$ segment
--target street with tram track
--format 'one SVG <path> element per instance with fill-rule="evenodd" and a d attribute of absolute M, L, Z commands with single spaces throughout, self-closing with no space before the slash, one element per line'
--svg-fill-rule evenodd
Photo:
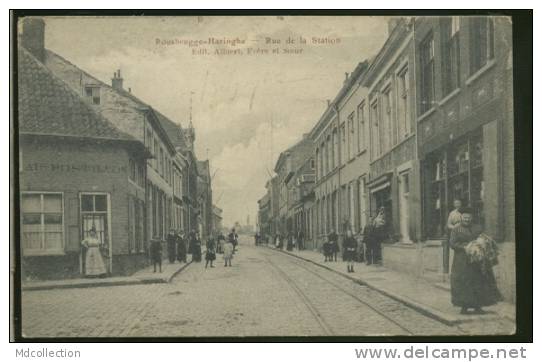
<path fill-rule="evenodd" d="M 365 286 L 360 285 L 338 274 L 294 257 L 263 247 L 257 247 L 244 243 L 236 254 L 231 268 L 225 268 L 219 258 L 214 268 L 205 269 L 202 263 L 192 263 L 169 283 L 30 291 L 22 291 L 22 332 L 26 337 L 134 337 L 251 336 L 355 336 L 454 335 L 472 332 L 461 329 L 457 326 L 449 326 L 428 317 L 399 302 Z"/>

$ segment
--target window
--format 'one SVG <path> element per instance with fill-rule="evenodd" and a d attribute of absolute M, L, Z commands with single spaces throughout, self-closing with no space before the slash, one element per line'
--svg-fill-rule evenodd
<path fill-rule="evenodd" d="M 310 161 L 310 166 L 311 170 L 314 170 L 315 168 L 315 163 L 314 158 L 311 158 Z"/>
<path fill-rule="evenodd" d="M 340 162 L 339 145 L 337 129 L 335 128 L 334 127 L 333 134 L 333 146 L 334 160 L 334 164 L 339 166 Z"/>
<path fill-rule="evenodd" d="M 354 112 L 352 112 L 348 117 L 348 159 L 354 158 L 355 154 L 355 137 L 354 116 Z"/>
<path fill-rule="evenodd" d="M 371 125 L 372 125 L 371 130 L 371 151 L 372 159 L 374 159 L 380 155 L 380 138 L 379 121 L 378 102 L 375 100 L 371 105 L 370 113 Z"/>
<path fill-rule="evenodd" d="M 383 92 L 383 103 L 382 116 L 380 120 L 381 124 L 379 128 L 380 130 L 380 135 L 381 139 L 380 144 L 380 155 L 386 151 L 391 147 L 392 133 L 392 107 L 391 86 L 388 86 Z"/>
<path fill-rule="evenodd" d="M 164 176 L 164 153 L 163 148 L 160 147 L 159 156 L 159 172 L 162 177 Z"/>
<path fill-rule="evenodd" d="M 159 153 L 159 144 L 157 139 L 155 137 L 154 139 L 154 151 L 153 158 L 154 156 L 153 163 L 153 168 L 157 171 L 158 171 Z"/>
<path fill-rule="evenodd" d="M 365 133 L 365 104 L 363 103 L 358 106 L 358 152 L 360 152 L 366 148 Z"/>
<path fill-rule="evenodd" d="M 328 175 L 327 174 L 329 171 L 329 152 L 330 154 L 329 146 L 329 142 L 325 141 L 324 145 L 325 149 L 324 164 L 324 174 Z"/>
<path fill-rule="evenodd" d="M 347 148 L 346 141 L 346 133 L 345 124 L 343 123 L 340 128 L 341 138 L 341 151 L 342 149 L 341 156 L 341 164 L 345 163 L 346 161 L 347 151 L 346 146 Z"/>
<path fill-rule="evenodd" d="M 85 96 L 89 102 L 90 102 L 95 105 L 99 105 L 100 103 L 100 88 L 96 86 L 86 86 L 85 89 Z"/>
<path fill-rule="evenodd" d="M 335 167 L 334 162 L 333 151 L 334 153 L 331 137 L 329 134 L 327 137 L 326 146 L 328 150 L 328 172 L 331 172 Z"/>
<path fill-rule="evenodd" d="M 444 17 L 441 21 L 442 47 L 442 81 L 443 95 L 445 96 L 454 90 L 459 87 L 460 77 L 460 59 L 459 36 L 459 29 L 460 25 L 458 16 L 452 17 Z"/>
<path fill-rule="evenodd" d="M 397 142 L 399 142 L 408 136 L 411 132 L 411 122 L 409 108 L 409 78 L 408 67 L 405 67 L 398 73 L 397 82 Z"/>
<path fill-rule="evenodd" d="M 488 61 L 494 57 L 494 27 L 493 20 L 488 17 L 471 18 L 470 37 L 470 73 L 473 74 L 488 63 Z"/>
<path fill-rule="evenodd" d="M 144 187 L 145 183 L 145 172 L 144 168 L 142 164 L 138 164 L 137 169 L 137 184 L 142 187 Z"/>
<path fill-rule="evenodd" d="M 317 179 L 318 178 L 322 177 L 321 176 L 320 174 L 321 168 L 319 164 L 319 159 L 320 155 L 319 148 L 316 148 L 316 161 L 318 162 L 318 166 L 316 170 Z"/>
<path fill-rule="evenodd" d="M 133 159 L 129 159 L 129 179 L 134 182 L 137 182 L 136 169 L 136 165 Z"/>
<path fill-rule="evenodd" d="M 23 193 L 21 196 L 21 213 L 22 241 L 23 255 L 36 255 L 63 254 L 63 197 L 61 193 Z"/>
<path fill-rule="evenodd" d="M 420 45 L 421 78 L 421 100 L 420 109 L 422 115 L 433 107 L 434 95 L 434 47 L 433 34 L 429 33 Z"/>

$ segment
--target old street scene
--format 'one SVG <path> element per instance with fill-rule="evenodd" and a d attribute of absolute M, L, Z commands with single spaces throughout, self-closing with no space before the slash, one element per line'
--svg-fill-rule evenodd
<path fill-rule="evenodd" d="M 27 338 L 58 337 L 410 336 L 514 334 L 516 326 L 514 147 L 512 76 L 512 23 L 507 17 L 286 17 L 193 17 L 25 17 L 18 22 L 17 68 L 20 237 L 13 245 L 19 249 L 21 332 Z"/>

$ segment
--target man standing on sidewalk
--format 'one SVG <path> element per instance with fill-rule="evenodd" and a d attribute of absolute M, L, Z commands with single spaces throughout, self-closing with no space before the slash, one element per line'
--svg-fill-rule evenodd
<path fill-rule="evenodd" d="M 167 245 L 168 259 L 170 263 L 174 263 L 175 262 L 176 254 L 176 238 L 175 231 L 174 229 L 170 229 L 166 239 L 167 243 Z"/>
<path fill-rule="evenodd" d="M 186 256 L 187 252 L 186 243 L 184 238 L 184 234 L 182 230 L 179 230 L 176 234 L 177 254 L 177 261 L 186 263 Z"/>
<path fill-rule="evenodd" d="M 338 237 L 334 229 L 330 229 L 332 230 L 328 236 L 328 241 L 330 244 L 331 251 L 330 261 L 337 261 L 337 254 L 339 250 Z"/>

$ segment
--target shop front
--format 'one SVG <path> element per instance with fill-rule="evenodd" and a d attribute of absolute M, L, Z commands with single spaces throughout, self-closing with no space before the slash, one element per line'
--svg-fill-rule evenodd
<path fill-rule="evenodd" d="M 130 163 L 144 167 L 142 154 L 108 142 L 78 141 L 64 140 L 60 142 L 48 137 L 23 136 L 21 140 L 22 158 L 20 173 L 20 245 L 22 253 L 22 274 L 24 279 L 60 279 L 86 276 L 86 249 L 80 244 L 95 230 L 107 275 L 128 275 L 147 264 L 144 222 L 144 208 L 145 192 L 142 186 L 144 180 L 137 177 L 131 181 Z"/>

